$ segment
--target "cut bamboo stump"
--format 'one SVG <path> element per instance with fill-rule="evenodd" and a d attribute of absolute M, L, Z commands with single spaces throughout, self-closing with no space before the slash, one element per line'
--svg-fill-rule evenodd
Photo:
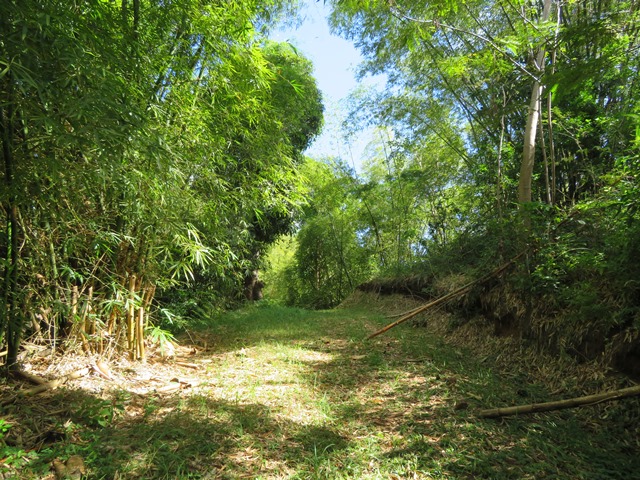
<path fill-rule="evenodd" d="M 500 408 L 482 410 L 477 414 L 481 418 L 495 418 L 507 416 L 533 413 L 558 410 L 562 409 L 593 405 L 601 402 L 615 400 L 640 395 L 640 385 L 627 388 L 604 393 L 574 398 L 565 400 L 542 403 Z"/>

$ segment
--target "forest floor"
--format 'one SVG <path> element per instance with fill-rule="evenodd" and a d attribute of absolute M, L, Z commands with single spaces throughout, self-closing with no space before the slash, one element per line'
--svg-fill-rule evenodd
<path fill-rule="evenodd" d="M 16 390 L 30 387 L 6 381 L 0 384 L 3 414 L 0 424 L 0 478 L 55 479 L 52 465 L 74 460 L 86 478 L 97 479 L 438 479 L 623 479 L 640 478 L 640 448 L 638 444 L 638 400 L 631 399 L 579 409 L 496 419 L 479 419 L 479 409 L 545 401 L 565 397 L 569 392 L 551 391 L 519 362 L 497 362 L 502 352 L 483 357 L 448 342 L 428 329 L 402 325 L 371 341 L 364 338 L 388 322 L 382 314 L 360 304 L 331 311 L 313 312 L 262 304 L 217 318 L 206 330 L 192 331 L 183 336 L 173 358 L 151 357 L 145 364 L 116 358 L 105 359 L 106 378 L 96 370 L 55 390 L 18 398 Z M 64 360 L 35 352 L 25 359 L 25 368 L 37 375 L 55 377 L 89 365 L 85 356 Z"/>

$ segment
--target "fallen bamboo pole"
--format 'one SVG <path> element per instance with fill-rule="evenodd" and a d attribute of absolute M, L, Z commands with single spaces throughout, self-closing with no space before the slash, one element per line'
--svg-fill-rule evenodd
<path fill-rule="evenodd" d="M 558 401 L 509 407 L 482 410 L 478 413 L 478 417 L 483 418 L 493 418 L 516 415 L 557 410 L 582 406 L 587 406 L 602 402 L 620 399 L 628 397 L 640 395 L 640 385 L 600 394 L 591 395 Z"/>
<path fill-rule="evenodd" d="M 477 280 L 472 281 L 454 291 L 409 312 L 396 321 L 375 332 L 367 337 L 368 340 L 373 338 L 410 319 L 427 310 L 442 304 L 458 296 L 468 293 L 473 287 L 482 283 L 494 277 L 499 275 L 508 268 L 527 252 L 523 251 L 508 262 L 495 269 Z"/>
<path fill-rule="evenodd" d="M 45 391 L 54 389 L 64 384 L 69 380 L 76 379 L 85 376 L 90 372 L 89 368 L 83 368 L 79 370 L 72 373 L 59 378 L 39 385 L 30 389 L 22 390 L 17 393 L 22 396 L 34 395 Z"/>
<path fill-rule="evenodd" d="M 29 373 L 22 370 L 18 370 L 13 372 L 14 377 L 15 376 L 20 377 L 32 383 L 37 385 L 41 385 L 46 383 L 49 382 L 45 379 L 41 377 Z"/>
<path fill-rule="evenodd" d="M 446 302 L 454 298 L 467 292 L 474 285 L 468 284 L 459 289 L 438 299 L 420 307 L 412 311 L 394 322 L 375 332 L 367 337 L 368 340 L 373 338 L 410 319 L 424 311 Z"/>

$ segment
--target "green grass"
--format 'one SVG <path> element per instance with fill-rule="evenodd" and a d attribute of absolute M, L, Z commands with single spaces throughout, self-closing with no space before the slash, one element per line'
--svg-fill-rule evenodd
<path fill-rule="evenodd" d="M 501 377 L 488 362 L 480 362 L 465 352 L 448 347 L 422 330 L 402 325 L 370 342 L 364 338 L 386 321 L 378 315 L 362 310 L 311 312 L 274 306 L 255 306 L 213 320 L 206 333 L 191 332 L 192 339 L 207 338 L 207 348 L 191 360 L 202 365 L 198 386 L 172 395 L 147 395 L 142 397 L 120 390 L 99 398 L 86 391 L 62 391 L 57 399 L 75 413 L 71 419 L 51 417 L 51 424 L 62 434 L 61 440 L 38 450 L 36 458 L 30 458 L 18 478 L 42 478 L 48 471 L 48 461 L 76 453 L 84 457 L 90 479 L 230 479 L 245 478 L 268 479 L 540 479 L 636 479 L 640 461 L 633 438 L 628 403 L 579 411 L 567 411 L 496 420 L 480 420 L 473 415 L 480 408 L 548 400 L 544 387 Z M 464 398 L 470 408 L 455 411 L 455 404 Z M 607 415 L 606 421 L 590 418 Z"/>

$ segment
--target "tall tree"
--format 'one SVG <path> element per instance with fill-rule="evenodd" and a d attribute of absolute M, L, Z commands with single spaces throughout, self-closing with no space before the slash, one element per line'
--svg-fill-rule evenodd
<path fill-rule="evenodd" d="M 544 44 L 534 46 L 534 50 L 532 56 L 532 66 L 531 70 L 534 76 L 524 133 L 523 157 L 521 162 L 518 186 L 518 201 L 522 204 L 531 202 L 532 198 L 532 181 L 534 169 L 536 147 L 537 145 L 538 125 L 540 120 L 543 91 L 542 77 L 545 73 L 546 55 L 546 48 Z M 551 0 L 544 0 L 544 4 L 542 13 L 538 22 L 538 30 L 549 20 L 551 12 Z M 542 41 L 547 41 L 543 37 Z"/>
<path fill-rule="evenodd" d="M 629 66 L 637 64 L 637 9 L 634 2 L 573 1 L 569 2 L 480 0 L 460 3 L 442 0 L 419 3 L 396 1 L 363 2 L 343 0 L 334 2 L 333 24 L 336 31 L 355 41 L 366 57 L 361 73 L 387 73 L 389 80 L 388 105 L 403 97 L 413 97 L 413 114 L 396 115 L 398 108 L 377 109 L 382 123 L 392 120 L 397 125 L 399 137 L 410 137 L 425 130 L 440 131 L 433 119 L 444 113 L 457 129 L 465 147 L 458 152 L 465 161 L 472 160 L 471 171 L 481 173 L 489 168 L 502 184 L 497 191 L 520 203 L 540 200 L 553 201 L 557 190 L 566 188 L 557 168 L 573 155 L 582 156 L 587 150 L 574 133 L 582 135 L 595 129 L 584 121 L 576 130 L 572 120 L 586 104 L 578 105 L 584 95 L 573 96 L 573 111 L 566 115 L 556 107 L 561 97 L 566 103 L 579 85 L 593 91 L 598 107 L 611 113 L 623 127 L 619 136 L 611 130 L 607 132 L 618 148 L 629 141 L 628 116 L 632 111 L 635 85 Z M 593 136 L 591 152 L 608 151 L 610 142 Z M 574 137 L 572 146 L 567 145 L 567 134 Z M 616 82 L 627 78 L 626 89 Z M 574 180 L 585 178 L 581 173 L 573 176 Z M 515 179 L 517 190 L 509 187 Z"/>

